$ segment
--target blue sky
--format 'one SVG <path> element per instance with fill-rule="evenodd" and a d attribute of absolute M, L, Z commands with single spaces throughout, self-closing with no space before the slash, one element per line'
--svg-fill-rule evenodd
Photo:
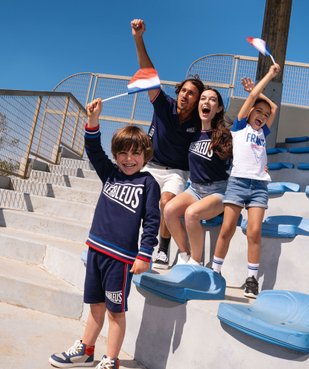
<path fill-rule="evenodd" d="M 0 66 L 0 89 L 37 90 L 50 91 L 63 79 L 75 73 L 88 72 L 114 74 L 132 76 L 138 68 L 134 44 L 130 28 L 130 21 L 134 18 L 144 18 L 147 29 L 144 39 L 149 53 L 162 80 L 179 81 L 183 79 L 190 64 L 195 60 L 207 54 L 221 53 L 257 56 L 257 51 L 245 41 L 247 36 L 261 37 L 265 0 L 159 0 L 153 1 L 139 0 L 0 0 L 1 21 L 0 26 L 1 53 Z M 309 48 L 307 44 L 309 37 L 309 0 L 293 0 L 293 4 L 286 60 L 309 63 Z"/>

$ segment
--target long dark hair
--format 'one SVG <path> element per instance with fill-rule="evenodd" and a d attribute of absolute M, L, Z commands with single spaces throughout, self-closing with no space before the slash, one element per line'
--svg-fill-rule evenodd
<path fill-rule="evenodd" d="M 224 117 L 224 105 L 222 97 L 218 90 L 208 86 L 206 86 L 204 90 L 210 90 L 216 93 L 219 107 L 222 107 L 221 111 L 216 114 L 211 123 L 212 133 L 211 143 L 210 147 L 222 160 L 226 160 L 232 157 L 232 136 L 230 130 L 225 126 Z"/>
<path fill-rule="evenodd" d="M 195 123 L 195 127 L 198 131 L 199 130 L 201 125 L 201 121 L 198 112 L 198 104 L 201 93 L 205 90 L 205 86 L 204 84 L 198 75 L 191 75 L 193 76 L 188 76 L 188 78 L 177 84 L 176 84 L 175 88 L 175 92 L 177 96 L 177 97 L 185 83 L 187 82 L 191 82 L 197 89 L 199 93 L 199 95 L 197 99 L 196 104 L 191 116 L 193 120 Z"/>

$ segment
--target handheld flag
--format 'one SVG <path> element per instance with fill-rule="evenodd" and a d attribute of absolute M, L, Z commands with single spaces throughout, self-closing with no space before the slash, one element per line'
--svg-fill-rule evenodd
<path fill-rule="evenodd" d="M 275 61 L 273 57 L 267 48 L 266 43 L 264 40 L 258 38 L 248 37 L 247 36 L 247 41 L 253 46 L 261 53 L 265 56 L 270 56 L 271 60 L 275 65 Z"/>
<path fill-rule="evenodd" d="M 123 96 L 144 91 L 160 88 L 160 80 L 157 71 L 153 68 L 140 68 L 134 75 L 127 86 L 128 91 L 125 93 L 107 98 L 101 100 L 103 102 Z"/>

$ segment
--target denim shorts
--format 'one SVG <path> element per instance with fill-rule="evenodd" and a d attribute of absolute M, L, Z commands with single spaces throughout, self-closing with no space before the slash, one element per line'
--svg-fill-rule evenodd
<path fill-rule="evenodd" d="M 221 180 L 223 181 L 219 181 L 207 183 L 203 183 L 203 184 L 191 182 L 190 183 L 188 187 L 185 191 L 185 192 L 190 194 L 198 200 L 199 200 L 208 196 L 211 195 L 215 194 L 219 196 L 223 199 L 227 184 L 227 180 Z"/>
<path fill-rule="evenodd" d="M 95 250 L 89 247 L 87 257 L 86 276 L 84 290 L 84 302 L 90 304 L 101 303 L 105 303 L 108 310 L 117 313 L 127 311 L 127 301 L 130 291 L 131 282 L 133 274 L 130 271 L 132 265 L 119 261 Z"/>
<path fill-rule="evenodd" d="M 267 209 L 268 207 L 268 194 L 267 185 L 268 181 L 264 181 L 245 178 L 234 177 L 230 176 L 228 182 L 226 191 L 223 202 L 225 204 L 234 204 L 238 206 L 247 208 L 252 207 L 259 207 Z"/>

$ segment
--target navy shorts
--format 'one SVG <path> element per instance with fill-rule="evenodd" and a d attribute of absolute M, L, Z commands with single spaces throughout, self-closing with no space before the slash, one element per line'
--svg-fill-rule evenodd
<path fill-rule="evenodd" d="M 84 291 L 84 302 L 89 304 L 104 303 L 109 311 L 117 313 L 123 312 L 128 310 L 127 301 L 130 291 L 132 276 L 134 275 L 130 271 L 132 265 L 119 261 L 95 250 L 91 248 L 88 249 L 86 272 Z"/>
<path fill-rule="evenodd" d="M 230 176 L 228 182 L 226 191 L 223 202 L 225 204 L 232 204 L 247 208 L 252 207 L 259 207 L 267 209 L 268 205 L 268 196 L 267 181 L 256 180 L 252 179 L 235 177 Z"/>

